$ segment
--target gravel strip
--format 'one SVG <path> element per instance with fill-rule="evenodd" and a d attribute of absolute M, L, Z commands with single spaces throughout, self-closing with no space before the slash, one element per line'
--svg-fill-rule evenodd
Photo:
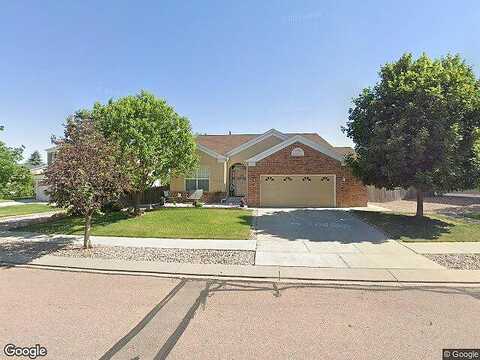
<path fill-rule="evenodd" d="M 223 250 L 173 249 L 133 247 L 107 246 L 98 246 L 91 249 L 84 249 L 81 247 L 71 245 L 50 254 L 56 256 L 71 257 L 112 259 L 141 261 L 154 261 L 172 263 L 215 264 L 232 265 L 254 265 L 255 251 Z"/>
<path fill-rule="evenodd" d="M 421 254 L 424 256 L 436 262 L 437 263 L 450 269 L 473 270 L 480 270 L 480 254 Z"/>
<path fill-rule="evenodd" d="M 233 250 L 178 249 L 169 249 L 142 247 L 102 246 L 96 246 L 92 249 L 83 249 L 82 245 L 73 244 L 72 239 L 63 239 L 59 241 L 30 241 L 26 240 L 18 241 L 5 241 L 0 239 L 0 252 L 2 259 L 6 260 L 20 257 L 27 261 L 46 255 L 81 258 L 117 259 L 119 260 L 142 261 L 153 261 L 173 263 L 212 264 L 235 265 L 254 265 L 255 251 Z"/>

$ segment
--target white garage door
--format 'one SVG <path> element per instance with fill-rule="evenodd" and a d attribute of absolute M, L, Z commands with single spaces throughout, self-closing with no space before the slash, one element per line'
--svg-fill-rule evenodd
<path fill-rule="evenodd" d="M 336 177 L 331 173 L 326 175 L 260 175 L 260 205 L 264 207 L 336 207 L 336 198 L 335 189 Z"/>

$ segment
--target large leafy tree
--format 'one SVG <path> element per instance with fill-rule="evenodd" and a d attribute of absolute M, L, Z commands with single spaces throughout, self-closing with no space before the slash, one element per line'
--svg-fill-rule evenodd
<path fill-rule="evenodd" d="M 18 197 L 31 196 L 33 193 L 33 177 L 28 169 L 19 163 L 22 159 L 23 147 L 15 148 L 6 147 L 6 144 L 0 141 L 0 197 L 11 198 Z M 0 131 L 2 131 L 4 127 L 0 126 Z"/>
<path fill-rule="evenodd" d="M 50 201 L 58 206 L 66 209 L 70 213 L 85 216 L 84 248 L 91 248 L 90 233 L 93 214 L 100 212 L 102 207 L 107 203 L 118 200 L 130 187 L 130 183 L 125 171 L 123 163 L 118 161 L 120 149 L 117 144 L 106 139 L 96 128 L 92 120 L 86 119 L 82 115 L 77 114 L 67 120 L 64 138 L 53 140 L 57 147 L 57 153 L 55 161 L 51 164 L 45 172 L 46 179 L 45 181 L 49 188 Z"/>
<path fill-rule="evenodd" d="M 171 175 L 183 175 L 191 172 L 197 165 L 198 160 L 195 149 L 195 142 L 189 120 L 185 117 L 181 116 L 169 105 L 164 101 L 147 92 L 143 91 L 134 96 L 128 96 L 115 100 L 110 100 L 106 105 L 95 103 L 92 116 L 105 136 L 119 143 L 126 163 L 129 164 L 128 171 L 136 195 L 135 208 L 138 212 L 139 194 L 148 189 L 158 180 L 164 183 L 168 182 Z"/>
<path fill-rule="evenodd" d="M 380 71 L 380 81 L 373 87 L 364 89 L 354 101 L 349 113 L 349 120 L 343 129 L 355 144 L 356 155 L 347 159 L 355 174 L 362 179 L 364 183 L 391 189 L 397 187 L 407 188 L 414 187 L 417 191 L 417 216 L 423 216 L 423 198 L 426 191 L 448 191 L 472 188 L 478 183 L 480 162 L 479 150 L 480 100 L 480 84 L 471 68 L 458 56 L 449 55 L 438 59 L 432 59 L 424 54 L 417 59 L 413 58 L 411 54 L 405 54 L 398 61 L 384 65 Z"/>

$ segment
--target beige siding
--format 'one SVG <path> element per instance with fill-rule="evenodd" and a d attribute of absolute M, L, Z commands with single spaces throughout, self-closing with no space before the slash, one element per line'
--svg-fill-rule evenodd
<path fill-rule="evenodd" d="M 170 191 L 185 191 L 185 185 L 184 178 L 182 177 L 172 177 L 170 183 Z"/>
<path fill-rule="evenodd" d="M 243 163 L 248 159 L 263 152 L 264 151 L 282 142 L 282 140 L 274 136 L 270 136 L 262 141 L 234 155 L 230 158 L 228 163 L 228 167 L 236 163 Z"/>
<path fill-rule="evenodd" d="M 209 192 L 225 192 L 226 187 L 225 178 L 225 163 L 220 163 L 217 159 L 210 156 L 200 151 L 198 153 L 200 162 L 200 166 L 209 168 Z M 185 191 L 185 177 L 172 177 L 170 184 L 170 190 L 174 192 L 181 191 Z"/>

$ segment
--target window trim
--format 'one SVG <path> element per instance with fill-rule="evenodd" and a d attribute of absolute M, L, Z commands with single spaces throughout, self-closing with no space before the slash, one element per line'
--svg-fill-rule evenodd
<path fill-rule="evenodd" d="M 208 190 L 205 192 L 209 192 L 210 190 L 210 173 L 209 168 L 203 168 L 207 170 L 208 174 L 208 176 L 199 176 L 198 174 L 200 169 L 197 169 L 195 172 L 194 176 L 186 177 L 184 179 L 184 185 L 185 191 L 190 191 L 192 190 L 187 190 L 187 180 L 194 180 L 195 182 L 195 190 L 199 190 L 199 180 L 207 180 L 208 182 Z"/>

